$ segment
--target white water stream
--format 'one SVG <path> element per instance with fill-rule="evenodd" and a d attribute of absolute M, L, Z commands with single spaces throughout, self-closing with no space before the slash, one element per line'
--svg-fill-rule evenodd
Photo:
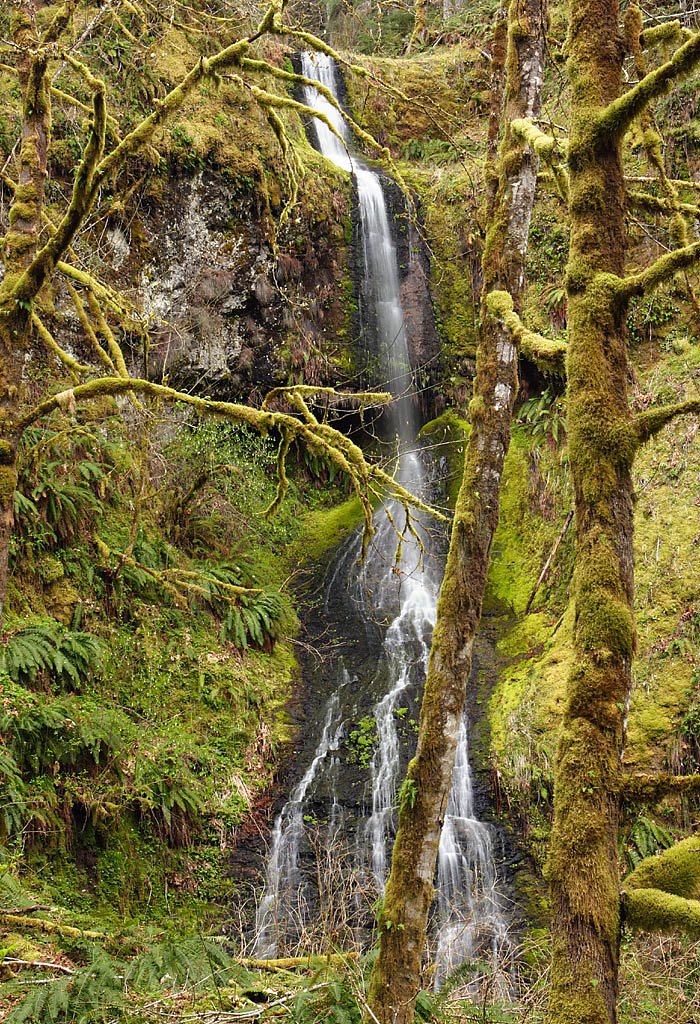
<path fill-rule="evenodd" d="M 397 723 L 406 712 L 409 695 L 419 690 L 425 677 L 439 589 L 439 570 L 426 526 L 419 520 L 414 523 L 418 537 L 407 531 L 403 537 L 401 562 L 396 565 L 397 526 L 401 529 L 406 514 L 391 501 L 375 517 L 376 532 L 367 561 L 358 569 L 359 538 L 346 548 L 331 577 L 326 600 L 343 585 L 368 626 L 381 624 L 383 639 L 375 679 L 382 692 L 371 713 L 377 728 L 364 819 L 356 829 L 355 858 L 369 873 L 376 894 L 383 893 L 396 824 L 397 789 L 401 770 L 401 745 Z M 397 479 L 418 496 L 426 492 L 425 470 L 415 443 L 418 424 L 400 290 L 398 263 L 382 185 L 377 174 L 351 154 L 351 137 L 339 111 L 316 88 L 306 87 L 304 101 L 333 125 L 314 119 L 320 153 L 355 177 L 363 243 L 363 309 L 373 328 L 380 370 L 386 380 L 377 383 L 396 396 L 384 418 L 396 438 L 399 456 Z M 462 722 L 452 790 L 439 848 L 436 912 L 436 978 L 438 986 L 451 969 L 475 957 L 488 958 L 496 971 L 509 944 L 507 922 L 498 890 L 490 827 L 476 819 L 469 762 L 467 722 Z M 302 934 L 305 913 L 311 913 L 299 864 L 304 831 L 305 800 L 323 773 L 330 775 L 330 805 L 327 812 L 329 838 L 336 839 L 344 820 L 343 795 L 335 790 L 337 752 L 344 737 L 341 706 L 351 704 L 358 683 L 346 663 L 341 663 L 335 689 L 328 698 L 322 731 L 312 762 L 274 824 L 265 888 L 256 923 L 256 954 L 274 957 L 286 936 Z M 335 64 L 328 56 L 302 54 L 302 73 L 338 96 Z"/>

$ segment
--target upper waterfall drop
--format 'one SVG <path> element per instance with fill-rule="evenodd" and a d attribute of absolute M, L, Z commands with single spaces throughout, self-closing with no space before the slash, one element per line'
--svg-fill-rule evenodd
<path fill-rule="evenodd" d="M 379 175 L 351 153 L 351 140 L 347 125 L 339 109 L 330 103 L 322 93 L 309 85 L 303 90 L 306 104 L 323 115 L 335 130 L 335 134 L 324 121 L 314 118 L 314 124 L 320 152 L 340 168 L 353 174 L 356 183 L 362 234 L 364 266 L 363 287 L 365 303 L 373 318 L 380 365 L 387 378 L 379 383 L 397 398 L 388 411 L 388 418 L 400 441 L 405 444 L 414 442 L 419 425 L 412 392 L 413 382 L 404 313 L 401 302 L 396 247 L 393 240 L 384 192 Z M 337 99 L 336 63 L 326 54 L 312 54 L 305 52 L 301 56 L 304 77 L 317 81 Z"/>

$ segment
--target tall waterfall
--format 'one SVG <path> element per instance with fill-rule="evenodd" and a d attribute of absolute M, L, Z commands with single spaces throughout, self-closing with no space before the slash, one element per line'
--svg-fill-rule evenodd
<path fill-rule="evenodd" d="M 367 888 L 380 896 L 385 886 L 396 823 L 397 786 L 406 761 L 404 720 L 419 701 L 426 670 L 436 612 L 440 570 L 434 544 L 424 519 L 412 523 L 415 532 L 402 530 L 405 512 L 391 500 L 375 516 L 376 531 L 368 559 L 358 567 L 359 538 L 354 538 L 340 554 L 325 591 L 327 609 L 342 591 L 361 628 L 378 638 L 370 665 L 345 653 L 328 679 L 328 697 L 317 744 L 308 768 L 275 822 L 266 874 L 266 886 L 257 917 L 256 952 L 262 956 L 275 956 L 280 946 L 299 939 L 315 913 L 314 904 L 324 905 L 317 873 L 302 866 L 313 862 L 312 841 L 304 838 L 306 818 L 317 826 L 318 808 L 322 807 L 328 841 L 336 844 L 341 833 L 352 856 L 354 873 L 367 879 L 358 902 L 368 904 Z M 428 485 L 420 451 L 416 449 L 417 405 L 413 399 L 410 359 L 400 295 L 398 263 L 380 177 L 353 154 L 350 133 L 339 111 L 315 88 L 306 87 L 304 101 L 326 118 L 313 120 L 321 154 L 355 176 L 364 255 L 363 302 L 384 379 L 376 383 L 395 395 L 386 417 L 398 443 L 398 480 L 416 495 L 424 494 Z M 453 785 L 440 843 L 435 917 L 437 985 L 452 968 L 473 957 L 488 958 L 496 968 L 509 943 L 507 923 L 497 885 L 490 827 L 476 819 L 468 754 L 468 723 L 462 722 Z M 365 708 L 372 714 L 363 718 L 375 732 L 367 789 L 353 813 L 344 812 L 344 801 L 353 804 L 350 794 L 338 790 L 342 771 L 340 747 L 347 744 L 347 730 Z M 302 73 L 338 96 L 335 63 L 325 55 L 302 54 Z M 396 564 L 397 533 L 402 531 L 401 560 Z"/>

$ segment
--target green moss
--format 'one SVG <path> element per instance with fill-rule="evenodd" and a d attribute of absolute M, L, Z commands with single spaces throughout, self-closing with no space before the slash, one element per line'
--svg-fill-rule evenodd
<path fill-rule="evenodd" d="M 341 544 L 362 522 L 362 511 L 359 499 L 353 497 L 335 507 L 308 513 L 302 517 L 303 537 L 299 540 L 295 550 L 297 559 L 303 563 L 312 563 L 318 561 L 327 553 Z"/>
<path fill-rule="evenodd" d="M 700 835 L 696 834 L 651 857 L 644 858 L 631 874 L 625 880 L 624 886 L 627 891 L 635 889 L 655 889 L 684 898 L 696 900 L 700 899 Z"/>
<path fill-rule="evenodd" d="M 13 467 L 5 465 L 0 465 L 0 509 L 5 509 L 9 507 L 12 502 L 17 483 L 17 475 L 16 471 Z"/>
<path fill-rule="evenodd" d="M 470 172 L 466 173 L 459 165 L 430 170 L 403 163 L 399 166 L 408 186 L 418 194 L 422 225 L 432 253 L 430 286 L 442 342 L 441 371 L 448 400 L 457 405 L 464 403 L 466 386 L 470 384 L 476 352 L 478 304 L 473 285 L 476 268 L 480 262 L 480 241 L 477 227 L 478 221 L 473 181 L 481 172 L 475 161 L 471 170 L 471 159 L 466 159 Z"/>
<path fill-rule="evenodd" d="M 444 139 L 443 125 L 450 124 L 453 136 L 468 136 L 480 128 L 475 122 L 476 109 L 473 98 L 476 81 L 481 72 L 478 50 L 463 46 L 458 49 L 440 49 L 414 56 L 409 60 L 384 57 L 364 57 L 353 54 L 354 61 L 404 95 L 397 95 L 376 87 L 371 77 L 346 76 L 346 84 L 351 110 L 365 129 L 381 142 L 389 145 L 395 157 L 401 156 L 406 147 L 416 140 Z M 430 97 L 430 104 L 425 102 L 425 97 Z"/>
<path fill-rule="evenodd" d="M 548 522 L 537 516 L 530 487 L 531 465 L 527 437 L 522 431 L 515 431 L 504 468 L 499 525 L 495 535 L 489 577 L 488 600 L 507 604 L 517 615 L 523 612 L 541 569 L 558 532 L 557 522 Z"/>
<path fill-rule="evenodd" d="M 470 424 L 453 410 L 449 409 L 440 416 L 424 425 L 420 432 L 420 438 L 426 442 L 437 462 L 441 464 L 443 457 L 447 465 L 447 476 L 441 475 L 441 479 L 445 485 L 450 508 L 455 508 L 464 468 L 464 458 L 465 444 L 471 429 Z"/>

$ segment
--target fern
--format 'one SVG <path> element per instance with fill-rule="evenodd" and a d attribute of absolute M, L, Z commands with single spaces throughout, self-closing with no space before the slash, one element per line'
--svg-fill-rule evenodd
<path fill-rule="evenodd" d="M 59 684 L 76 688 L 100 666 L 101 650 L 98 639 L 90 634 L 66 629 L 53 621 L 26 627 L 12 634 L 4 644 L 0 644 L 0 671 L 4 672 L 15 682 L 24 685 L 33 685 L 42 677 Z"/>
<path fill-rule="evenodd" d="M 11 709 L 0 711 L 0 731 L 8 740 L 21 770 L 36 775 L 50 769 L 57 763 L 65 767 L 73 766 L 87 755 L 96 764 L 103 763 L 118 753 L 122 745 L 122 735 L 128 728 L 128 720 L 121 712 L 105 709 L 91 701 L 73 697 L 62 697 L 47 700 L 31 694 L 31 701 L 19 707 L 14 700 Z"/>
<path fill-rule="evenodd" d="M 173 984 L 217 989 L 239 975 L 240 971 L 221 947 L 215 942 L 202 938 L 182 940 L 171 939 L 150 948 L 131 963 L 125 977 L 128 987 L 144 990 L 154 989 L 163 984 L 163 979 L 169 979 Z"/>
<path fill-rule="evenodd" d="M 663 826 L 644 815 L 639 815 L 631 831 L 626 851 L 627 859 L 630 869 L 634 869 L 642 860 L 670 847 L 674 841 L 672 836 Z"/>
<path fill-rule="evenodd" d="M 126 1005 L 123 966 L 99 949 L 94 955 L 92 962 L 69 977 L 61 978 L 32 988 L 22 1003 L 14 1008 L 7 1018 L 8 1024 L 24 1024 L 30 1022 L 37 1024 L 98 1024 L 110 1019 Z"/>
<path fill-rule="evenodd" d="M 26 787 L 21 777 L 20 769 L 14 756 L 5 746 L 0 745 L 0 835 L 9 836 L 20 831 L 26 816 Z"/>
<path fill-rule="evenodd" d="M 221 632 L 223 639 L 231 641 L 237 649 L 244 650 L 250 646 L 262 648 L 278 639 L 282 634 L 290 616 L 289 602 L 279 592 L 267 590 L 254 595 L 242 595 L 237 603 L 228 603 L 222 610 Z"/>
<path fill-rule="evenodd" d="M 19 455 L 19 481 L 14 503 L 18 516 L 20 541 L 32 550 L 44 550 L 71 543 L 81 532 L 86 532 L 105 496 L 107 476 L 111 468 L 113 453 L 111 445 L 101 432 L 94 433 L 82 427 L 69 432 L 40 428 L 31 428 L 24 433 Z"/>
<path fill-rule="evenodd" d="M 325 969 L 305 980 L 308 987 L 303 988 L 297 995 L 292 1008 L 292 1018 L 295 1024 L 325 1024 L 329 1022 L 336 1024 L 361 1024 L 362 1012 L 347 978 L 342 975 Z"/>
<path fill-rule="evenodd" d="M 216 943 L 202 938 L 180 940 L 169 940 L 149 948 L 128 963 L 112 958 L 100 949 L 94 950 L 91 963 L 67 978 L 59 978 L 32 988 L 21 1003 L 13 1009 L 7 1018 L 8 1024 L 95 1024 L 121 1018 L 121 1011 L 134 1008 L 140 998 L 152 997 L 176 986 L 192 990 L 214 991 L 234 980 L 245 985 L 249 979 L 248 973 L 234 963 Z"/>

